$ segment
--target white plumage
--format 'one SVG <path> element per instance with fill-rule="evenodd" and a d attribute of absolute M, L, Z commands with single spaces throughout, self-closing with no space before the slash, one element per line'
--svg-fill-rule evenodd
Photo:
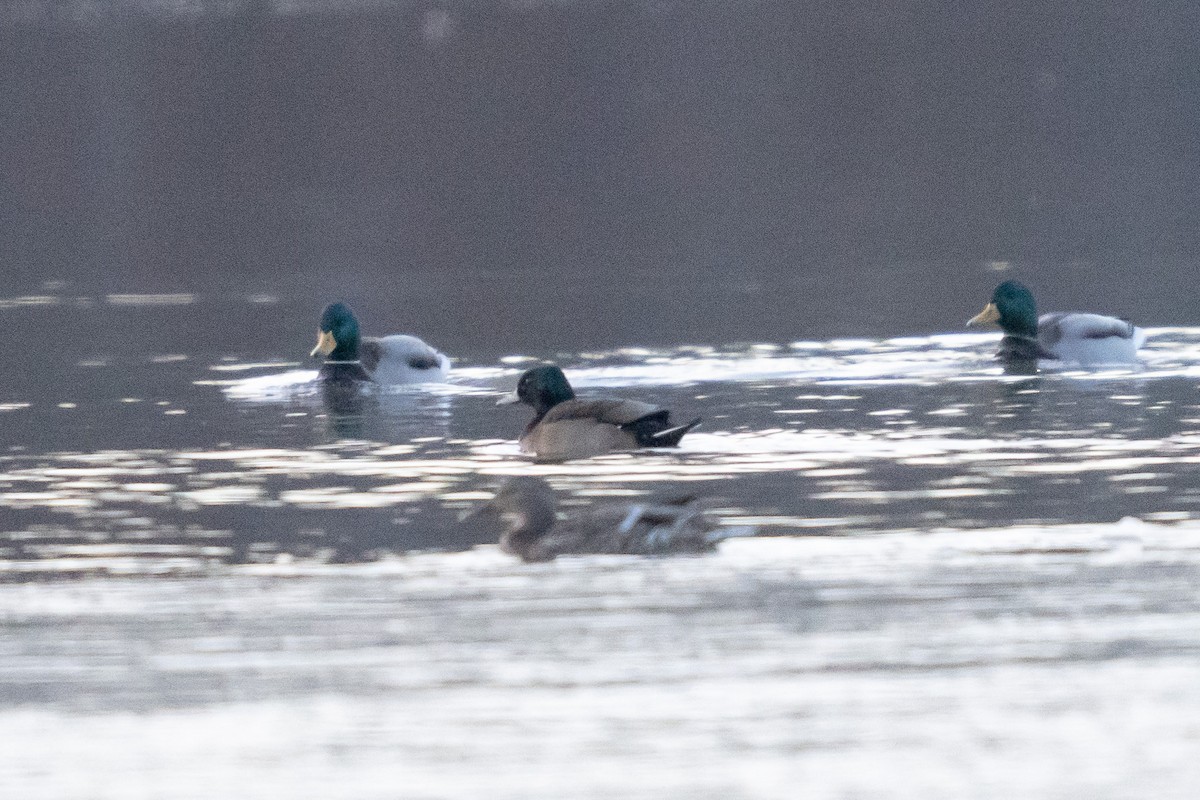
<path fill-rule="evenodd" d="M 1129 364 L 1137 361 L 1137 351 L 1145 342 L 1145 332 L 1126 320 L 1100 314 L 1081 312 L 1059 312 L 1042 315 L 1038 321 L 1038 342 L 1059 360 L 1087 366 L 1096 366 L 1108 364 Z"/>
<path fill-rule="evenodd" d="M 379 384 L 407 384 L 429 382 L 444 382 L 450 367 L 449 358 L 415 336 L 397 334 L 378 338 L 365 337 L 362 342 L 360 353 L 364 367 Z"/>

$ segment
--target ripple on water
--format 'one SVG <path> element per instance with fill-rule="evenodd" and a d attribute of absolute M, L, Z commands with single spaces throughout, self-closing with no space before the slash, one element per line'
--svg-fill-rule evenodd
<path fill-rule="evenodd" d="M 312 370 L 289 369 L 269 360 L 220 362 L 186 402 L 199 441 L 227 440 L 222 446 L 0 454 L 0 508 L 14 512 L 4 557 L 23 562 L 52 556 L 66 546 L 76 560 L 116 545 L 151 554 L 150 545 L 193 547 L 210 557 L 215 536 L 227 560 L 271 560 L 279 556 L 351 560 L 417 548 L 464 548 L 480 541 L 455 522 L 456 513 L 507 475 L 540 473 L 568 497 L 634 497 L 672 485 L 701 485 L 716 514 L 731 524 L 758 523 L 771 533 L 856 534 L 918 526 L 992 527 L 1016 520 L 1052 524 L 1135 515 L 1148 519 L 1185 519 L 1200 512 L 1200 493 L 1187 477 L 1200 457 L 1200 410 L 1190 376 L 1200 353 L 1200 328 L 1154 331 L 1142 371 L 1008 378 L 989 360 L 996 336 L 975 334 L 722 347 L 636 348 L 582 354 L 562 362 L 580 392 L 648 398 L 705 421 L 677 450 L 638 452 L 558 465 L 536 465 L 520 454 L 513 439 L 528 419 L 528 410 L 497 409 L 492 402 L 534 358 L 519 355 L 492 365 L 457 364 L 447 385 L 379 388 L 365 406 L 346 416 L 324 405 Z M 179 405 L 179 398 L 127 403 L 127 389 L 112 401 L 131 422 Z M 90 399 L 70 412 L 84 424 L 106 407 Z M 16 400 L 0 408 L 12 414 L 38 414 L 37 404 Z M 158 365 L 184 374 L 195 369 L 190 359 Z"/>
<path fill-rule="evenodd" d="M 573 363 L 561 362 L 576 387 L 683 385 L 713 381 L 749 383 L 759 381 L 845 383 L 1002 380 L 1016 382 L 1028 381 L 1028 376 L 1006 376 L 990 358 L 999 334 L 941 334 L 877 340 L 834 340 L 827 342 L 796 342 L 789 345 L 754 344 L 731 348 L 708 346 L 683 346 L 671 348 L 630 348 L 578 354 Z M 1145 378 L 1200 376 L 1200 328 L 1149 328 L 1149 342 L 1138 367 L 1097 370 L 1055 369 L 1051 362 L 1045 362 L 1046 374 L 1088 381 L 1126 380 L 1132 375 Z M 283 373 L 204 382 L 221 386 L 229 397 L 246 401 L 278 401 L 315 391 L 316 370 L 296 370 Z M 473 387 L 494 388 L 540 360 L 529 356 L 511 356 L 500 360 L 507 366 L 455 365 L 448 386 L 469 390 Z M 234 363 L 211 366 L 212 371 L 233 372 L 262 368 L 279 369 L 279 364 Z M 444 385 L 434 385 L 433 391 L 447 391 Z"/>

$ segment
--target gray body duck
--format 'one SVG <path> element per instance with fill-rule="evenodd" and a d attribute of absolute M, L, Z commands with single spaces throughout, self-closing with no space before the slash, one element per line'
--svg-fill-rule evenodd
<path fill-rule="evenodd" d="M 497 404 L 524 403 L 534 408 L 536 415 L 520 436 L 519 443 L 522 451 L 533 454 L 538 461 L 562 461 L 648 447 L 676 447 L 682 437 L 701 421 L 698 417 L 683 425 L 673 425 L 668 410 L 652 404 L 633 400 L 606 398 L 578 399 L 561 369 L 556 366 L 544 366 L 527 370 L 520 378 L 515 391 L 501 399 Z"/>
<path fill-rule="evenodd" d="M 990 301 L 980 313 L 967 322 L 968 327 L 995 324 L 1005 333 L 996 357 L 1008 367 L 1036 369 L 1036 362 L 1044 358 L 1087 366 L 1132 364 L 1137 362 L 1136 350 L 1144 343 L 1145 333 L 1127 320 L 1107 315 L 1079 312 L 1058 312 L 1037 316 L 1035 300 L 1029 289 L 1019 282 L 1010 280 L 997 285 Z"/>
<path fill-rule="evenodd" d="M 357 317 L 345 303 L 332 303 L 325 308 L 320 319 L 317 344 L 311 353 L 312 357 L 324 357 L 319 377 L 324 382 L 372 381 L 383 384 L 406 384 L 444 381 L 450 365 L 448 358 L 418 338 L 406 335 L 394 335 L 383 337 L 361 337 Z"/>
<path fill-rule="evenodd" d="M 621 554 L 654 555 L 703 553 L 713 550 L 718 542 L 727 538 L 752 535 L 757 531 L 751 526 L 721 526 L 697 507 L 691 496 L 627 503 L 603 503 L 579 509 L 561 517 L 556 513 L 557 501 L 553 490 L 543 478 L 532 476 L 518 476 L 506 480 L 490 501 L 474 510 L 464 518 L 499 525 L 499 548 L 528 562 L 549 561 L 562 554 Z"/>

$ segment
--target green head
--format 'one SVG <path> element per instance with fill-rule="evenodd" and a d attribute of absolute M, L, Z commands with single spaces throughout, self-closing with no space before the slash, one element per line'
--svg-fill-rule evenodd
<path fill-rule="evenodd" d="M 1038 320 L 1035 301 L 1031 292 L 1021 283 L 1009 280 L 1002 283 L 994 290 L 991 302 L 976 316 L 967 322 L 968 327 L 993 323 L 997 324 L 1006 334 L 1029 337 L 1036 337 Z"/>
<path fill-rule="evenodd" d="M 349 307 L 342 303 L 332 303 L 325 308 L 320 319 L 317 344 L 311 353 L 312 357 L 323 356 L 332 360 L 357 360 L 360 336 L 358 320 Z"/>
<path fill-rule="evenodd" d="M 519 379 L 515 392 L 501 399 L 500 404 L 521 402 L 533 407 L 540 416 L 554 406 L 564 401 L 574 399 L 575 394 L 561 369 L 556 366 L 550 365 L 527 370 Z"/>

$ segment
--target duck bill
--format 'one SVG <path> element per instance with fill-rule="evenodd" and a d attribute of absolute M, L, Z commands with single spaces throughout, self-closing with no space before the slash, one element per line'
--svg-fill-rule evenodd
<path fill-rule="evenodd" d="M 320 331 L 317 344 L 311 352 L 309 357 L 327 356 L 335 350 L 338 343 L 330 331 Z"/>
<path fill-rule="evenodd" d="M 1001 317 L 995 303 L 988 303 L 985 307 L 979 314 L 967 321 L 966 326 L 973 327 L 997 323 Z"/>
<path fill-rule="evenodd" d="M 478 504 L 471 508 L 465 509 L 458 514 L 457 518 L 460 523 L 471 522 L 475 522 L 501 513 L 500 508 L 496 504 L 494 496 L 493 498 L 485 502 Z"/>
<path fill-rule="evenodd" d="M 462 511 L 457 515 L 457 520 L 461 523 L 474 521 L 491 510 L 491 503 L 487 502 Z"/>
<path fill-rule="evenodd" d="M 496 405 L 499 406 L 516 404 L 522 402 L 517 392 L 515 390 L 512 392 L 504 395 L 496 401 Z"/>

